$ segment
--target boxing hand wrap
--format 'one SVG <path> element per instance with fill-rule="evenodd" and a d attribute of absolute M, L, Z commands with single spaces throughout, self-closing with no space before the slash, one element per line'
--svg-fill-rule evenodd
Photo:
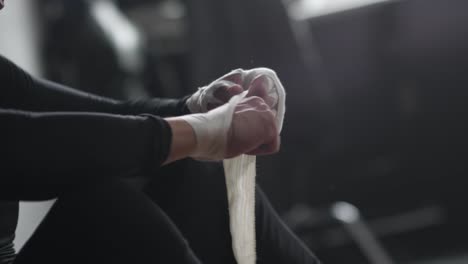
<path fill-rule="evenodd" d="M 255 214 L 255 189 L 256 167 L 256 157 L 249 155 L 242 155 L 223 161 L 225 173 L 229 207 L 233 252 L 238 264 L 256 264 Z M 187 106 L 192 113 L 207 112 L 209 104 L 221 104 L 222 102 L 213 96 L 220 87 L 228 87 L 240 84 L 245 91 L 253 85 L 263 85 L 266 89 L 266 101 L 275 114 L 278 133 L 281 131 L 285 112 L 285 91 L 275 72 L 267 68 L 256 68 L 249 70 L 235 70 L 216 80 L 209 85 L 201 88 L 187 100 Z M 192 157 L 204 160 L 220 160 L 225 157 L 228 131 L 232 122 L 235 107 L 248 91 L 246 91 L 240 95 L 234 97 L 227 103 L 205 114 L 195 114 L 182 117 L 193 127 L 196 135 L 198 148 Z"/>
<path fill-rule="evenodd" d="M 233 252 L 238 264 L 256 264 L 255 213 L 256 156 L 246 155 L 241 155 L 231 159 L 225 159 L 223 162 L 226 180 L 230 218 L 230 228 L 232 239 Z M 269 105 L 275 114 L 278 133 L 281 131 L 282 127 L 285 110 L 285 92 L 282 84 L 273 70 L 265 68 L 258 68 L 250 70 L 243 71 L 243 85 L 244 89 L 248 89 L 255 83 L 255 85 L 261 85 L 266 88 L 266 93 L 265 97 L 272 99 Z"/>
<path fill-rule="evenodd" d="M 242 94 L 232 97 L 229 102 L 204 114 L 193 114 L 180 117 L 191 125 L 195 134 L 197 142 L 196 151 L 190 156 L 196 159 L 203 160 L 222 160 L 225 156 L 226 153 L 227 139 L 228 132 L 231 125 L 235 107 L 246 94 L 244 91 Z"/>
<path fill-rule="evenodd" d="M 242 81 L 243 73 L 242 69 L 236 69 L 219 78 L 208 85 L 200 88 L 191 96 L 187 99 L 186 104 L 191 113 L 204 113 L 208 111 L 208 105 L 219 105 L 225 103 L 215 97 L 214 94 L 218 89 L 225 87 L 231 87 L 237 85 Z"/>

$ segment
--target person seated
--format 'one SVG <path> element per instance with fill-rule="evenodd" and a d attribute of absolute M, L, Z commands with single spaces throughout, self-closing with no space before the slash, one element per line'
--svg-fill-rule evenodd
<path fill-rule="evenodd" d="M 224 178 L 219 164 L 210 164 L 209 168 L 202 162 L 187 158 L 218 160 L 243 154 L 264 155 L 277 153 L 280 146 L 279 136 L 275 126 L 274 116 L 262 85 L 249 87 L 247 94 L 231 112 L 225 111 L 223 105 L 246 89 L 240 85 L 236 71 L 193 95 L 178 99 L 153 98 L 130 101 L 120 101 L 79 91 L 56 83 L 33 77 L 4 57 L 0 56 L 0 82 L 2 89 L 0 99 L 0 158 L 0 263 L 236 263 L 232 251 Z M 316 258 L 280 219 L 261 190 L 257 187 L 255 208 L 258 263 L 319 263 Z M 12 249 L 18 215 L 18 201 L 39 201 L 56 198 L 56 202 L 39 227 L 18 254 Z M 125 179 L 143 178 L 148 182 L 143 189 L 137 188 Z M 223 123 L 214 130 L 203 130 L 203 124 Z M 197 117 L 200 123 L 197 127 L 186 117 Z M 225 125 L 219 118 L 229 120 Z M 200 132 L 208 136 L 200 137 Z"/>

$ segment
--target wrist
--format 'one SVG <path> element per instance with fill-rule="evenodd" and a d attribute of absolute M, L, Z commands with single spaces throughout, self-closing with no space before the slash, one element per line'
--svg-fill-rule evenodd
<path fill-rule="evenodd" d="M 218 112 L 214 111 L 203 114 L 193 114 L 180 117 L 183 119 L 192 127 L 195 135 L 196 146 L 193 152 L 189 156 L 196 159 L 203 160 L 220 160 L 224 158 L 226 142 L 226 137 L 227 129 L 223 119 L 217 118 Z"/>
<path fill-rule="evenodd" d="M 195 153 L 197 146 L 197 141 L 195 133 L 191 125 L 182 118 L 178 117 L 174 117 L 172 118 L 167 118 L 165 119 L 168 123 L 172 131 L 172 140 L 168 158 L 164 163 L 165 164 L 171 163 L 171 162 L 191 156 Z"/>

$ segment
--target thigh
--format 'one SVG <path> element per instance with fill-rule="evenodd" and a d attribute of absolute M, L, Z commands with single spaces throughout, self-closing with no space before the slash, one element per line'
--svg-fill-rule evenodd
<path fill-rule="evenodd" d="M 256 222 L 257 252 L 257 263 L 300 264 L 318 264 L 320 263 L 313 253 L 305 245 L 286 225 L 281 219 L 276 212 L 261 189 L 257 185 L 256 192 L 256 204 L 255 208 Z"/>
<path fill-rule="evenodd" d="M 32 263 L 171 263 L 191 264 L 200 263 L 179 231 L 157 204 L 148 199 L 146 195 L 118 180 L 113 180 L 77 187 L 63 195 L 59 196 L 58 200 L 32 237 L 18 254 L 15 264 Z"/>
<path fill-rule="evenodd" d="M 174 222 L 190 243 L 191 247 L 203 263 L 211 264 L 212 263 L 235 264 L 229 227 L 229 216 L 226 189 L 222 164 L 218 163 L 197 162 L 190 159 L 186 159 L 163 167 L 159 173 L 160 177 L 152 181 L 146 188 L 146 192 L 152 200 L 159 204 Z"/>
<path fill-rule="evenodd" d="M 227 195 L 223 168 L 221 163 L 205 163 L 188 160 L 184 160 L 165 167 L 160 173 L 160 177 L 154 180 L 147 186 L 146 191 L 153 201 L 159 204 L 179 228 L 185 237 L 189 240 L 195 253 L 205 263 L 220 263 L 235 264 L 232 247 L 229 225 L 229 217 Z M 255 207 L 257 248 L 258 263 L 296 264 L 314 264 L 319 263 L 315 257 L 307 248 L 290 230 L 279 217 L 258 185 L 256 191 L 256 203 Z"/>

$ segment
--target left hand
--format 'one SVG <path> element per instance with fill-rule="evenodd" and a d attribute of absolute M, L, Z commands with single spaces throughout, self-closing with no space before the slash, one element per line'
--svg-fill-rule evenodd
<path fill-rule="evenodd" d="M 192 95 L 187 101 L 187 105 L 191 113 L 203 113 L 207 112 L 228 102 L 232 97 L 241 93 L 244 91 L 242 85 L 244 77 L 243 70 L 241 69 L 236 69 L 221 77 L 206 86 L 199 88 L 197 92 Z"/>

